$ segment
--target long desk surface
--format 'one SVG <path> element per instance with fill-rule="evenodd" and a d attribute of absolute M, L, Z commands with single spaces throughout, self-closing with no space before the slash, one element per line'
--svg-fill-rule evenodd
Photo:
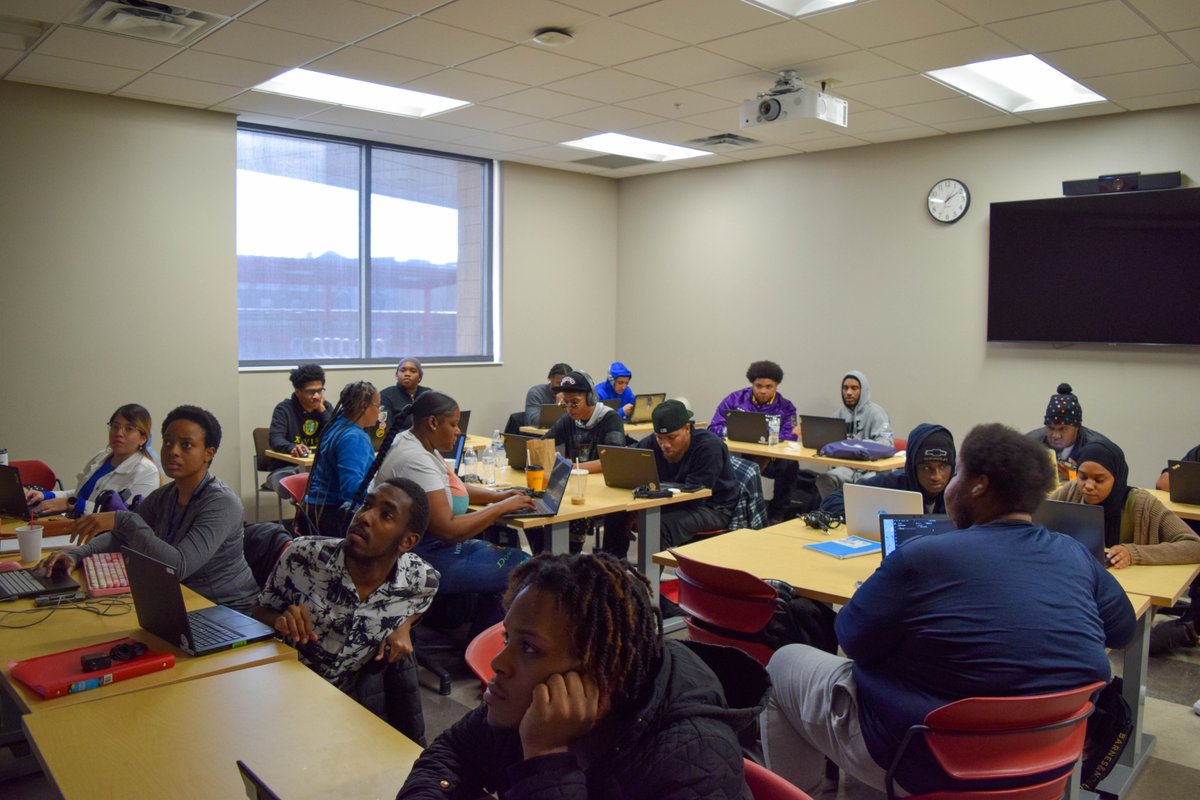
<path fill-rule="evenodd" d="M 421 748 L 296 661 L 284 661 L 42 714 L 24 716 L 23 723 L 38 760 L 64 799 L 96 800 L 153 797 L 192 798 L 245 798 L 245 792 L 235 762 L 242 759 L 279 796 L 293 800 L 334 797 L 393 798 L 405 779 Z"/>
<path fill-rule="evenodd" d="M 129 603 L 117 608 L 126 612 L 107 616 L 99 616 L 77 608 L 36 609 L 32 600 L 15 600 L 0 604 L 0 617 L 7 626 L 28 625 L 20 628 L 0 628 L 0 682 L 23 713 L 36 713 L 84 704 L 116 696 L 277 661 L 295 661 L 297 657 L 294 647 L 272 640 L 200 657 L 191 656 L 140 628 L 131 599 L 126 595 L 106 599 Z M 176 659 L 174 667 L 94 689 L 46 700 L 12 677 L 9 663 L 17 661 L 112 640 L 126 636 L 145 643 L 155 652 L 172 652 Z M 181 587 L 188 610 L 211 606 L 211 602 L 185 587 Z M 83 585 L 78 570 L 73 577 Z M 9 614 L 27 610 L 28 614 Z"/>
<path fill-rule="evenodd" d="M 900 454 L 884 459 L 869 461 L 833 458 L 820 456 L 815 449 L 802 447 L 796 442 L 782 442 L 776 446 L 726 439 L 725 442 L 730 452 L 745 455 L 795 461 L 828 467 L 847 467 L 851 469 L 880 472 L 903 468 L 905 464 L 905 454 Z"/>
<path fill-rule="evenodd" d="M 1170 500 L 1169 492 L 1155 489 L 1143 489 L 1156 497 L 1167 508 L 1183 519 L 1194 520 L 1200 520 L 1200 505 L 1187 504 L 1174 502 Z"/>

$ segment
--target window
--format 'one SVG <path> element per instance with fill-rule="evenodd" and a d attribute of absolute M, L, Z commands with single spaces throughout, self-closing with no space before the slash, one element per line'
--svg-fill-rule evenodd
<path fill-rule="evenodd" d="M 237 142 L 237 230 L 239 359 L 242 366 L 292 365 L 303 362 L 390 363 L 408 355 L 439 361 L 493 360 L 491 161 L 265 128 L 239 126 Z"/>

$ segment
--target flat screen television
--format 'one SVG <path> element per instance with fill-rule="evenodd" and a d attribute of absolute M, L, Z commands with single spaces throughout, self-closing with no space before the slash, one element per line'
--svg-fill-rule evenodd
<path fill-rule="evenodd" d="M 1200 188 L 1114 193 L 991 204 L 989 258 L 987 339 L 996 342 L 1023 342 L 1200 345 Z"/>

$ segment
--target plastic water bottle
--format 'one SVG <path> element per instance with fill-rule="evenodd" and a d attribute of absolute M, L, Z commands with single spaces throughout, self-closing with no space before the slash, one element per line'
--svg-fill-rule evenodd
<path fill-rule="evenodd" d="M 772 414 L 766 416 L 766 421 L 768 429 L 768 446 L 774 446 L 778 445 L 780 440 L 781 418 L 779 415 Z"/>
<path fill-rule="evenodd" d="M 495 473 L 496 461 L 495 450 L 490 442 L 483 451 L 481 459 L 479 474 L 484 483 L 489 485 L 495 483 Z"/>
<path fill-rule="evenodd" d="M 890 443 L 894 442 L 894 434 L 891 426 L 890 425 L 890 421 L 886 421 L 880 431 L 879 436 L 880 440 Z"/>
<path fill-rule="evenodd" d="M 469 447 L 465 447 L 465 451 L 463 455 L 462 467 L 462 471 L 464 475 L 474 474 L 478 475 L 478 462 L 474 448 Z"/>
<path fill-rule="evenodd" d="M 495 459 L 496 483 L 507 482 L 507 478 L 508 462 L 506 450 L 502 439 L 495 445 Z"/>

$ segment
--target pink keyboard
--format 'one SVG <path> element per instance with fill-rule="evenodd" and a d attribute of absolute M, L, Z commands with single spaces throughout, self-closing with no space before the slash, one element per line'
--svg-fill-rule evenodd
<path fill-rule="evenodd" d="M 122 555 L 118 553 L 101 553 L 84 557 L 82 569 L 86 591 L 90 597 L 97 597 L 129 593 L 129 586 Z"/>

